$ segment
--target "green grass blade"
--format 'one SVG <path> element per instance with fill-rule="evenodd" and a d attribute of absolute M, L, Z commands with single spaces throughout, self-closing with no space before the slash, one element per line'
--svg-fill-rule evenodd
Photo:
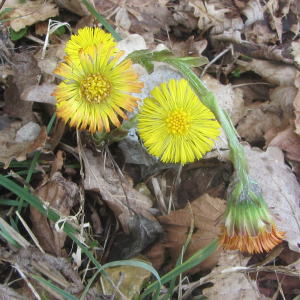
<path fill-rule="evenodd" d="M 20 205 L 19 204 L 19 201 L 15 200 L 7 199 L 0 199 L 0 205 L 16 206 Z M 29 205 L 25 203 L 24 202 L 22 207 L 26 207 Z"/>

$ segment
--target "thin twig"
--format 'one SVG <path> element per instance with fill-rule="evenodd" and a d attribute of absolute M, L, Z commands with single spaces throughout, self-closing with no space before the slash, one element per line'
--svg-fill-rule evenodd
<path fill-rule="evenodd" d="M 224 50 L 211 61 L 206 65 L 201 74 L 199 78 L 201 79 L 204 75 L 209 67 L 222 56 L 227 53 L 227 52 L 231 50 L 231 47 L 229 47 Z"/>
<path fill-rule="evenodd" d="M 116 285 L 116 286 L 118 289 L 124 277 L 124 272 L 120 272 L 120 276 L 119 280 Z M 115 296 L 116 292 L 115 289 L 110 299 L 111 300 L 113 300 Z"/>

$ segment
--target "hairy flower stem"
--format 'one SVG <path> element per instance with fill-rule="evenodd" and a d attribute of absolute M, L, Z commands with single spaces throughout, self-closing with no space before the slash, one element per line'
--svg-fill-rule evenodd
<path fill-rule="evenodd" d="M 153 69 L 153 65 L 152 61 L 157 61 L 166 63 L 178 69 L 185 77 L 188 81 L 191 88 L 205 106 L 211 110 L 221 125 L 227 137 L 230 150 L 230 158 L 235 168 L 234 179 L 231 185 L 232 199 L 232 204 L 234 205 L 239 201 L 247 200 L 252 201 L 260 207 L 258 196 L 261 196 L 261 189 L 257 183 L 251 180 L 248 174 L 249 172 L 249 168 L 247 160 L 245 156 L 243 147 L 239 142 L 237 133 L 226 111 L 222 110 L 212 92 L 208 90 L 201 80 L 197 77 L 190 67 L 196 67 L 203 62 L 194 58 L 174 58 L 172 52 L 165 50 L 158 52 L 151 52 L 147 50 L 141 50 L 139 51 L 135 51 L 128 56 L 135 63 L 139 63 L 144 66 L 151 72 Z"/>

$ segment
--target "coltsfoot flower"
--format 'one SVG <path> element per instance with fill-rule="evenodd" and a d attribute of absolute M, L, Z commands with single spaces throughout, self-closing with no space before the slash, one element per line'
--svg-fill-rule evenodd
<path fill-rule="evenodd" d="M 151 93 L 152 97 L 146 98 L 138 115 L 138 132 L 149 152 L 156 157 L 160 157 L 163 162 L 183 163 L 183 165 L 188 162 L 194 162 L 195 158 L 199 159 L 208 151 L 210 151 L 214 143 L 220 133 L 220 125 L 216 120 L 212 112 L 202 104 L 189 86 L 187 80 L 183 79 L 176 82 L 173 78 L 168 85 L 165 83 L 161 84 L 161 88 L 155 87 Z"/>
<path fill-rule="evenodd" d="M 72 35 L 70 39 L 66 45 L 65 51 L 75 63 L 80 64 L 79 53 L 79 49 L 83 49 L 85 53 L 92 55 L 94 50 L 94 45 L 99 46 L 103 42 L 102 53 L 102 59 L 104 60 L 107 53 L 110 48 L 113 47 L 113 52 L 112 50 L 111 55 L 115 55 L 117 52 L 116 43 L 110 33 L 106 33 L 102 30 L 98 28 L 84 27 L 83 29 L 79 29 L 77 35 Z"/>
<path fill-rule="evenodd" d="M 140 93 L 144 84 L 139 81 L 139 74 L 132 69 L 132 61 L 129 59 L 117 64 L 124 51 L 118 52 L 116 56 L 110 57 L 116 49 L 112 47 L 103 52 L 104 43 L 100 43 L 99 46 L 94 45 L 93 52 L 89 55 L 85 53 L 84 49 L 79 50 L 79 54 L 80 66 L 69 56 L 65 57 L 66 63 L 62 63 L 52 72 L 66 78 L 66 80 L 60 83 L 54 91 L 52 95 L 56 97 L 57 103 L 57 116 L 66 122 L 70 119 L 70 126 L 82 129 L 88 128 L 93 134 L 96 130 L 101 132 L 104 126 L 108 133 L 110 130 L 109 119 L 115 126 L 120 127 L 120 122 L 116 114 L 127 120 L 127 116 L 122 109 L 133 112 L 133 107 L 138 107 L 137 103 L 140 99 L 126 93 Z"/>
<path fill-rule="evenodd" d="M 285 232 L 278 230 L 274 223 L 274 219 L 276 217 L 267 206 L 263 198 L 259 185 L 252 180 L 248 189 L 242 189 L 240 194 L 236 195 L 234 191 L 238 185 L 234 184 L 229 187 L 227 205 L 225 213 L 216 220 L 215 225 L 220 225 L 221 231 L 219 238 L 220 248 L 223 244 L 224 249 L 247 251 L 251 254 L 256 253 L 260 253 L 264 251 L 268 252 L 280 243 L 285 237 Z M 240 199 L 234 199 L 237 195 Z"/>

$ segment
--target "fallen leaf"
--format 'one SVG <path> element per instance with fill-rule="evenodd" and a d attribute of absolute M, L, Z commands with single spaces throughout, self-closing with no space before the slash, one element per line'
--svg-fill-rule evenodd
<path fill-rule="evenodd" d="M 5 90 L 4 95 L 5 105 L 3 109 L 9 116 L 18 118 L 22 119 L 24 125 L 31 121 L 35 122 L 35 118 L 32 112 L 32 102 L 28 102 L 20 100 L 20 94 L 27 88 L 33 85 L 38 84 L 38 78 L 41 74 L 41 70 L 38 66 L 37 61 L 34 57 L 32 53 L 25 52 L 14 55 L 12 68 L 13 76 L 9 76 L 8 85 L 9 83 L 9 88 Z"/>
<path fill-rule="evenodd" d="M 59 11 L 55 4 L 49 1 L 45 2 L 44 0 L 29 1 L 21 2 L 18 0 L 7 0 L 4 5 L 1 9 L 3 10 L 7 8 L 14 8 L 1 16 L 1 19 L 12 19 L 5 22 L 6 25 L 11 27 L 14 31 L 19 31 L 26 26 L 29 26 L 52 17 L 59 15 Z"/>
<path fill-rule="evenodd" d="M 266 147 L 274 146 L 280 148 L 280 149 L 285 151 L 286 156 L 290 159 L 298 161 L 300 161 L 300 137 L 295 132 L 294 133 L 295 129 L 294 123 L 283 128 L 282 127 L 278 128 L 274 128 L 268 131 L 265 135 L 266 143 Z"/>
<path fill-rule="evenodd" d="M 177 260 L 187 239 L 189 233 L 189 229 L 191 225 L 191 212 L 188 206 L 186 208 L 172 212 L 169 215 L 157 217 L 166 233 L 165 237 L 160 243 L 156 245 L 148 252 L 147 256 L 151 261 L 156 269 L 159 269 L 161 261 L 163 262 L 164 253 L 162 251 L 162 246 L 170 253 L 172 260 L 164 269 L 165 271 L 169 271 L 174 268 Z M 214 222 L 225 210 L 225 201 L 217 198 L 213 198 L 206 194 L 191 203 L 191 209 L 193 213 L 195 222 L 194 227 L 194 232 L 184 255 L 184 261 L 186 260 L 213 241 L 219 235 L 219 228 L 214 226 Z M 209 269 L 217 263 L 219 254 L 223 251 L 220 249 L 215 251 L 202 263 L 187 271 L 191 275 L 201 269 Z"/>
<path fill-rule="evenodd" d="M 142 34 L 145 32 L 152 32 L 154 36 L 161 36 L 161 29 L 163 25 L 164 30 L 169 30 L 167 26 L 177 25 L 177 23 L 174 19 L 171 11 L 165 6 L 155 1 L 149 1 L 149 4 L 136 6 L 126 2 L 126 8 L 129 13 L 129 16 L 131 23 L 130 31 L 140 34 Z"/>
<path fill-rule="evenodd" d="M 189 1 L 189 6 L 193 7 L 194 9 L 194 13 L 195 17 L 199 17 L 198 26 L 199 30 L 206 30 L 220 23 L 223 23 L 225 19 L 225 13 L 231 12 L 230 11 L 230 9 L 223 6 L 222 3 L 214 3 L 212 4 L 208 3 L 198 0 L 192 0 L 194 1 Z"/>
<path fill-rule="evenodd" d="M 273 89 L 271 89 L 269 95 L 270 99 L 270 103 L 262 104 L 261 109 L 265 112 L 269 112 L 279 116 L 281 121 L 281 126 L 285 126 L 289 124 L 289 120 L 293 118 L 293 105 L 294 97 L 295 99 L 297 93 L 297 89 L 293 86 L 280 86 Z"/>
<path fill-rule="evenodd" d="M 237 130 L 240 136 L 250 143 L 255 142 L 262 142 L 264 138 L 263 137 L 266 132 L 272 128 L 280 126 L 282 125 L 281 115 L 276 112 L 283 112 L 280 110 L 271 110 L 273 109 L 267 110 L 268 106 L 263 103 L 259 102 L 254 102 L 254 103 L 246 107 L 246 113 L 244 118 L 240 119 L 238 123 Z M 264 104 L 264 109 L 261 108 Z"/>
<path fill-rule="evenodd" d="M 236 125 L 243 115 L 245 110 L 244 105 L 244 101 L 242 95 L 242 91 L 238 88 L 233 89 L 231 84 L 226 85 L 222 85 L 220 82 L 209 75 L 205 74 L 202 79 L 203 82 L 209 90 L 213 93 L 217 100 L 217 101 L 221 108 L 225 109 L 230 117 L 233 125 Z"/>
<path fill-rule="evenodd" d="M 284 163 L 284 156 L 281 150 L 276 147 L 268 147 L 267 151 L 265 152 L 258 148 L 251 148 L 247 143 L 244 146 L 245 155 L 248 161 L 250 169 L 249 173 L 252 179 L 257 181 L 260 185 L 262 189 L 264 198 L 268 206 L 272 208 L 273 213 L 278 214 L 279 220 L 274 220 L 277 227 L 286 232 L 285 236 L 289 244 L 289 248 L 299 253 L 300 235 L 300 210 L 299 206 L 300 192 L 300 187 L 295 176 L 290 168 Z"/>
<path fill-rule="evenodd" d="M 257 290 L 257 286 L 256 281 L 252 280 L 248 276 L 247 274 L 238 273 L 233 271 L 232 268 L 237 267 L 241 267 L 246 266 L 250 258 L 243 258 L 238 250 L 236 251 L 229 251 L 223 252 L 219 254 L 219 266 L 213 269 L 211 273 L 208 275 L 209 277 L 216 276 L 218 278 L 210 280 L 214 285 L 211 287 L 203 289 L 203 293 L 208 299 L 221 300 L 227 299 L 234 300 L 248 300 L 261 299 L 259 294 Z"/>
<path fill-rule="evenodd" d="M 261 59 L 266 59 L 276 61 L 280 61 L 289 64 L 294 64 L 293 58 L 292 60 L 291 57 L 291 45 L 288 43 L 279 47 L 275 46 L 271 46 L 267 48 L 263 47 L 265 48 L 258 50 L 252 52 L 251 57 Z"/>
<path fill-rule="evenodd" d="M 263 11 L 259 1 L 257 0 L 252 0 L 248 1 L 245 7 L 242 11 L 242 12 L 246 17 L 247 19 L 245 23 L 245 26 L 248 26 L 256 22 L 256 21 L 263 20 L 264 16 L 263 15 Z"/>
<path fill-rule="evenodd" d="M 237 86 L 238 88 L 242 90 L 245 107 L 246 112 L 247 111 L 247 107 L 253 103 L 254 102 L 266 102 L 270 101 L 270 99 L 269 95 L 271 87 L 269 85 L 261 84 L 261 79 L 253 78 L 253 76 L 247 76 L 243 74 L 243 77 L 235 78 L 233 81 L 233 87 Z"/>
<path fill-rule="evenodd" d="M 272 31 L 266 22 L 262 21 L 258 21 L 253 24 L 252 31 L 249 27 L 248 29 L 245 33 L 246 39 L 254 43 L 265 45 L 275 44 L 277 40 L 276 33 Z"/>
<path fill-rule="evenodd" d="M 300 66 L 300 44 L 299 40 L 295 42 L 293 42 L 291 43 L 292 47 L 292 54 L 294 58 L 294 60 L 296 63 L 296 64 Z"/>
<path fill-rule="evenodd" d="M 27 159 L 26 153 L 27 154 L 44 147 L 46 141 L 47 135 L 46 127 L 45 126 L 41 128 L 39 134 L 37 138 L 33 140 L 24 141 L 22 140 L 19 142 L 15 141 L 18 131 L 22 129 L 21 122 L 16 122 L 11 124 L 8 128 L 0 132 L 0 148 L 1 150 L 0 161 L 5 164 L 4 169 L 8 168 L 10 163 L 12 159 L 19 161 L 23 161 Z M 35 135 L 32 136 L 35 137 Z"/>
<path fill-rule="evenodd" d="M 270 83 L 277 85 L 286 86 L 293 86 L 296 75 L 297 70 L 299 69 L 295 66 L 288 65 L 284 64 L 286 63 L 265 61 L 261 60 L 253 59 L 250 63 L 244 62 L 238 62 L 238 64 L 244 66 L 247 71 L 253 71 Z"/>
<path fill-rule="evenodd" d="M 85 167 L 85 174 L 84 187 L 85 189 L 99 192 L 108 205 L 114 212 L 121 223 L 125 233 L 128 233 L 127 223 L 131 216 L 129 209 L 122 203 L 124 203 L 138 213 L 149 219 L 153 219 L 153 217 L 149 211 L 149 209 L 152 205 L 150 198 L 142 194 L 134 189 L 133 186 L 132 180 L 128 178 L 120 179 L 120 178 L 117 172 L 111 164 L 108 158 L 105 161 L 104 155 L 94 157 L 92 151 L 88 149 L 84 149 L 82 152 L 82 157 Z"/>
<path fill-rule="evenodd" d="M 59 150 L 51 167 L 51 171 L 49 175 L 36 190 L 36 191 L 40 197 L 64 216 L 68 217 L 70 213 L 70 209 L 79 201 L 79 188 L 75 183 L 69 182 L 61 175 L 60 171 L 63 166 L 65 156 L 64 152 Z M 64 231 L 58 232 L 55 227 L 54 223 L 32 206 L 31 207 L 31 219 L 33 226 L 33 231 L 38 239 L 40 244 L 44 250 L 59 257 L 65 255 L 62 249 L 67 235 Z"/>
<path fill-rule="evenodd" d="M 298 90 L 293 102 L 293 105 L 295 110 L 294 112 L 296 116 L 295 123 L 296 130 L 295 131 L 299 136 L 300 134 L 300 72 L 297 72 L 295 82 L 295 86 Z"/>
<path fill-rule="evenodd" d="M 41 85 L 34 85 L 27 88 L 22 92 L 20 96 L 21 100 L 28 101 L 32 101 L 56 105 L 56 101 L 55 97 L 50 95 L 54 92 L 52 91 L 58 86 L 56 85 L 51 83 L 45 82 Z"/>
<path fill-rule="evenodd" d="M 128 13 L 126 8 L 124 7 L 122 7 L 117 13 L 115 19 L 117 26 L 118 26 L 127 31 L 129 31 L 129 30 L 131 26 L 131 21 L 130 21 Z"/>
<path fill-rule="evenodd" d="M 7 128 L 13 123 L 18 121 L 18 119 L 16 118 L 11 118 L 7 116 L 9 115 L 5 114 L 0 116 L 0 131 L 1 131 Z"/>
<path fill-rule="evenodd" d="M 87 8 L 82 1 L 76 0 L 69 1 L 67 0 L 54 0 L 54 1 L 58 6 L 66 9 L 80 16 L 84 16 L 89 15 L 89 12 Z M 91 5 L 93 3 L 90 1 L 87 2 Z"/>
<path fill-rule="evenodd" d="M 171 40 L 171 45 L 169 41 L 170 40 L 165 41 L 165 44 L 168 49 L 172 49 L 172 51 L 175 55 L 177 57 L 185 57 L 192 56 L 201 57 L 201 53 L 204 51 L 207 46 L 207 40 L 202 40 L 198 42 L 194 42 L 194 36 L 191 36 L 187 41 L 181 42 L 172 42 Z"/>
<path fill-rule="evenodd" d="M 158 239 L 164 236 L 164 231 L 163 229 L 157 220 L 151 220 L 146 218 L 142 215 L 138 213 L 134 213 L 134 214 L 129 220 L 127 224 L 129 233 L 129 236 L 122 242 L 116 245 L 112 250 L 109 255 L 108 261 L 124 260 L 129 259 L 133 257 L 141 252 Z"/>

